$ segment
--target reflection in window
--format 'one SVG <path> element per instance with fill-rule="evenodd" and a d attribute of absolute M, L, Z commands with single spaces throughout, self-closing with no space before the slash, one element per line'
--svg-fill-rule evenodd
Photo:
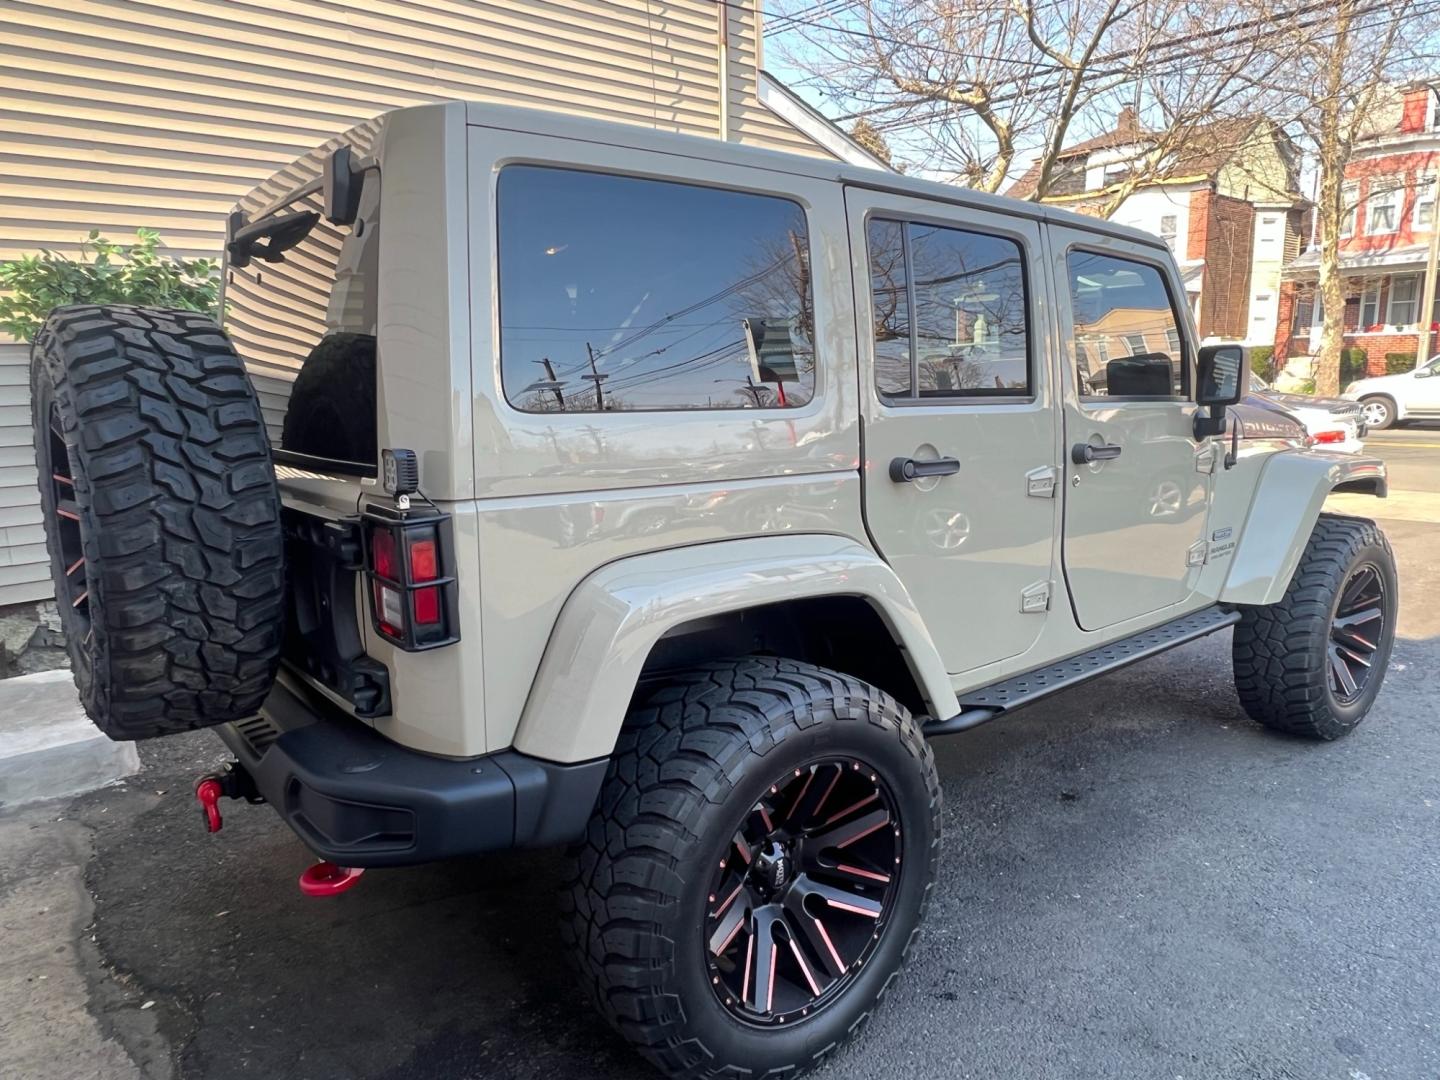
<path fill-rule="evenodd" d="M 884 396 L 907 395 L 911 382 L 911 326 L 905 265 L 904 226 L 898 222 L 876 219 L 870 222 L 868 229 L 874 329 L 874 359 L 877 388 Z"/>
<path fill-rule="evenodd" d="M 957 229 L 876 219 L 869 226 L 876 387 L 885 398 L 926 399 L 1029 394 L 1024 268 L 1019 246 L 1008 239 Z M 914 300 L 913 311 L 907 301 L 907 287 Z"/>
<path fill-rule="evenodd" d="M 1083 251 L 1071 251 L 1067 257 L 1074 323 L 1076 361 L 1081 396 L 1184 396 L 1188 385 L 1178 321 L 1160 270 L 1151 265 Z"/>
<path fill-rule="evenodd" d="M 509 166 L 500 173 L 497 194 L 502 381 L 507 400 L 519 409 L 538 412 L 799 407 L 810 401 L 814 391 L 813 308 L 807 231 L 803 209 L 789 200 L 684 184 L 544 167 Z"/>

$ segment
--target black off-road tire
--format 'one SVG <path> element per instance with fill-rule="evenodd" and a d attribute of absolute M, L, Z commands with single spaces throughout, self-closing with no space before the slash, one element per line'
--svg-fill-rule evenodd
<path fill-rule="evenodd" d="M 307 357 L 289 393 L 280 446 L 286 451 L 371 465 L 377 460 L 376 393 L 376 341 L 370 334 L 336 333 L 326 336 Z"/>
<path fill-rule="evenodd" d="M 1366 716 L 1379 691 L 1390 655 L 1398 612 L 1398 591 L 1393 554 L 1384 534 L 1372 520 L 1322 513 L 1283 598 L 1274 605 L 1245 608 L 1233 633 L 1232 654 L 1236 686 L 1242 705 L 1250 717 L 1266 727 L 1289 734 L 1332 741 L 1350 732 Z M 1374 652 L 1367 654 L 1370 676 L 1351 700 L 1331 686 L 1330 670 L 1333 624 L 1346 587 L 1362 569 L 1373 567 L 1383 588 L 1384 606 L 1383 626 L 1371 634 Z"/>
<path fill-rule="evenodd" d="M 716 662 L 679 675 L 636 702 L 619 739 L 598 804 L 562 895 L 562 932 L 578 961 L 584 984 L 605 1018 L 650 1061 L 670 1076 L 687 1078 L 795 1076 L 817 1065 L 863 1026 L 909 955 L 933 886 L 939 848 L 941 795 L 932 753 L 915 719 L 886 693 L 847 675 L 783 658 L 750 657 Z M 701 930 L 715 896 L 706 896 L 717 860 L 724 858 L 737 824 L 771 787 L 824 755 L 852 755 L 874 769 L 893 795 L 906 838 L 891 911 L 869 959 L 856 965 L 842 993 L 804 1019 L 759 1029 L 736 1020 L 713 992 Z"/>
<path fill-rule="evenodd" d="M 66 645 L 82 703 L 97 727 L 116 740 L 142 740 L 253 716 L 272 686 L 280 652 L 284 617 L 283 547 L 279 496 L 261 412 L 242 363 L 212 318 L 192 312 L 117 306 L 74 306 L 54 310 L 35 339 L 32 352 L 32 404 L 42 510 Z"/>

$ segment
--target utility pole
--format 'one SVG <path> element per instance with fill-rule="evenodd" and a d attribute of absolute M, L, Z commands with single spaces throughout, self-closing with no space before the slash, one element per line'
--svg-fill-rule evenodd
<path fill-rule="evenodd" d="M 586 346 L 591 374 L 587 376 L 582 374 L 581 378 L 595 382 L 596 411 L 605 411 L 601 382 L 609 375 L 598 373 L 594 352 L 588 340 Z"/>
<path fill-rule="evenodd" d="M 1432 354 L 1432 327 L 1434 304 L 1437 292 L 1437 273 L 1440 269 L 1440 180 L 1432 176 L 1431 181 L 1431 208 L 1430 235 L 1422 303 L 1418 320 L 1420 329 L 1416 363 L 1417 367 L 1426 363 Z"/>
<path fill-rule="evenodd" d="M 565 407 L 565 400 L 563 390 L 563 383 L 557 379 L 551 360 L 546 358 L 533 362 L 542 366 L 546 375 L 546 381 L 536 386 L 542 390 L 548 389 L 553 393 L 558 404 L 563 411 Z"/>

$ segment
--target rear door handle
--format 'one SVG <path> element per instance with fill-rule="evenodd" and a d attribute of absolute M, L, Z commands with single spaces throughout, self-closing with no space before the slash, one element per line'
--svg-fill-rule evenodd
<path fill-rule="evenodd" d="M 958 459 L 946 457 L 928 460 L 898 457 L 890 462 L 889 473 L 891 480 L 898 483 L 909 482 L 922 477 L 934 477 L 952 475 L 960 470 L 961 464 Z"/>
<path fill-rule="evenodd" d="M 1096 445 L 1088 443 L 1076 443 L 1072 449 L 1072 461 L 1077 464 L 1085 464 L 1097 461 L 1111 460 L 1119 457 L 1122 452 L 1122 446 L 1111 444 Z"/>

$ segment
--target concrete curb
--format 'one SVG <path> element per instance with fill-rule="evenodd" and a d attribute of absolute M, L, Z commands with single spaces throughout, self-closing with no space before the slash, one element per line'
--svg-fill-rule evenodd
<path fill-rule="evenodd" d="M 113 742 L 97 730 L 82 710 L 69 670 L 55 670 L 0 680 L 0 810 L 36 800 L 86 792 L 115 782 L 140 770 L 135 744 Z"/>

